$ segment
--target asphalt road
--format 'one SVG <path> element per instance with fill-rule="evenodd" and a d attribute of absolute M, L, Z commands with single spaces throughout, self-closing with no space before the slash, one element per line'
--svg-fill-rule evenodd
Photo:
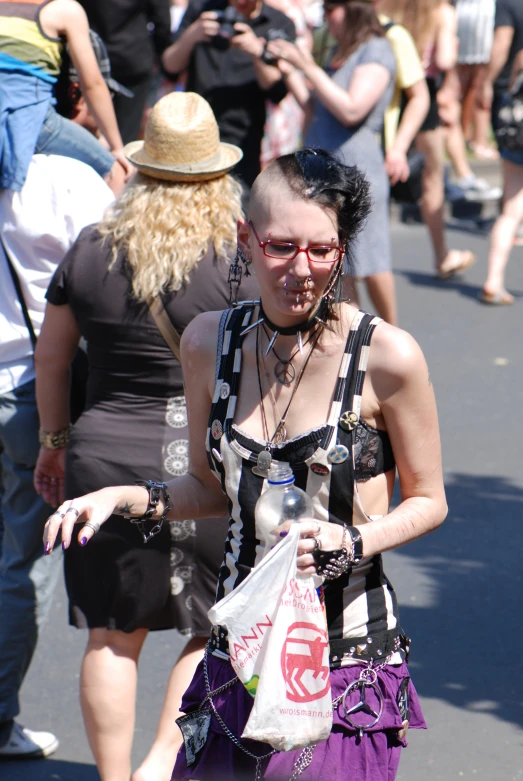
<path fill-rule="evenodd" d="M 437 395 L 444 452 L 444 466 L 450 512 L 447 522 L 432 535 L 386 557 L 386 567 L 399 595 L 404 627 L 413 640 L 411 671 L 422 700 L 429 731 L 411 734 L 409 748 L 404 754 L 397 781 L 446 781 L 469 778 L 478 781 L 523 779 L 523 673 L 519 655 L 523 647 L 521 549 L 523 542 L 523 475 L 521 454 L 523 393 L 522 324 L 523 300 L 523 248 L 514 249 L 506 286 L 520 299 L 514 307 L 494 308 L 478 304 L 477 294 L 485 273 L 488 237 L 463 230 L 449 232 L 451 246 L 475 249 L 480 260 L 461 280 L 443 283 L 433 279 L 428 241 L 423 227 L 394 225 L 392 237 L 402 326 L 413 333 L 425 351 Z M 67 627 L 65 596 L 61 585 L 22 693 L 22 722 L 34 729 L 51 729 L 62 741 L 54 757 L 43 761 L 0 763 L 0 778 L 4 781 L 94 781 L 99 779 L 84 736 L 77 696 L 79 662 L 85 640 L 85 633 Z M 173 631 L 149 637 L 141 660 L 134 761 L 137 766 L 152 741 L 167 677 L 184 641 Z"/>

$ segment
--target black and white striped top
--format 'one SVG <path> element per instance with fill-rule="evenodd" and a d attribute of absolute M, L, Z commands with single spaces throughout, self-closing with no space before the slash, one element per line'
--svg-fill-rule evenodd
<path fill-rule="evenodd" d="M 254 511 L 257 500 L 266 487 L 266 480 L 252 473 L 259 452 L 265 447 L 265 443 L 245 434 L 233 423 L 241 370 L 242 353 L 240 332 L 253 321 L 253 307 L 241 306 L 227 313 L 218 363 L 217 376 L 207 435 L 207 451 L 211 468 L 220 480 L 229 500 L 230 521 L 218 586 L 217 599 L 223 598 L 243 580 L 261 559 L 266 541 L 257 534 Z M 362 392 L 372 334 L 380 319 L 359 311 L 353 320 L 343 356 L 328 421 L 324 424 L 272 448 L 273 460 L 290 465 L 295 475 L 295 483 L 312 498 L 316 519 L 337 523 L 358 524 L 371 521 L 362 510 L 354 477 L 354 445 L 356 429 L 345 431 L 339 424 L 341 414 L 350 410 L 360 417 Z M 383 572 L 381 554 L 363 560 L 351 572 L 325 585 L 324 591 L 330 640 L 342 640 L 393 630 L 398 627 L 398 611 L 396 598 L 391 585 Z M 345 445 L 351 455 L 340 463 L 330 463 L 328 456 L 335 445 Z"/>

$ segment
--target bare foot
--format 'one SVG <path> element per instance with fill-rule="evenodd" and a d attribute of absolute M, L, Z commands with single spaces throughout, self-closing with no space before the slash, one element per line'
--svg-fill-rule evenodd
<path fill-rule="evenodd" d="M 482 303 L 492 305 L 512 305 L 515 301 L 514 297 L 505 290 L 493 291 L 489 291 L 484 288 L 479 295 L 479 299 Z"/>
<path fill-rule="evenodd" d="M 476 257 L 474 253 L 470 251 L 450 250 L 445 257 L 438 271 L 437 276 L 441 279 L 449 279 L 457 275 L 462 273 L 473 265 L 476 261 Z"/>

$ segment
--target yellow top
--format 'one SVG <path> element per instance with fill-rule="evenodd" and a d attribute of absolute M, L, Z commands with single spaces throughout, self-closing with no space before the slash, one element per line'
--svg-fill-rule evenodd
<path fill-rule="evenodd" d="M 384 122 L 384 129 L 385 151 L 389 150 L 393 144 L 399 124 L 401 107 L 401 96 L 402 90 L 407 89 L 425 78 L 424 72 L 420 57 L 411 34 L 401 24 L 394 24 L 386 31 L 386 37 L 392 47 L 396 61 L 396 85 L 391 103 L 385 113 Z M 384 26 L 392 21 L 386 16 L 379 13 L 379 21 Z"/>

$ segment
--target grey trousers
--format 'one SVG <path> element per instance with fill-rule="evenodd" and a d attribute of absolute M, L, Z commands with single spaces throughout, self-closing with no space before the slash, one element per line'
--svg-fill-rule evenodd
<path fill-rule="evenodd" d="M 0 440 L 1 462 L 0 487 L 0 524 L 3 528 L 0 537 L 0 721 L 8 721 L 19 714 L 19 692 L 36 646 L 39 630 L 48 613 L 53 591 L 60 573 L 62 554 L 61 547 L 47 558 L 43 556 L 42 536 L 44 523 L 52 510 L 33 489 L 33 472 L 39 448 L 38 439 L 38 421 L 33 380 L 0 397 Z"/>

